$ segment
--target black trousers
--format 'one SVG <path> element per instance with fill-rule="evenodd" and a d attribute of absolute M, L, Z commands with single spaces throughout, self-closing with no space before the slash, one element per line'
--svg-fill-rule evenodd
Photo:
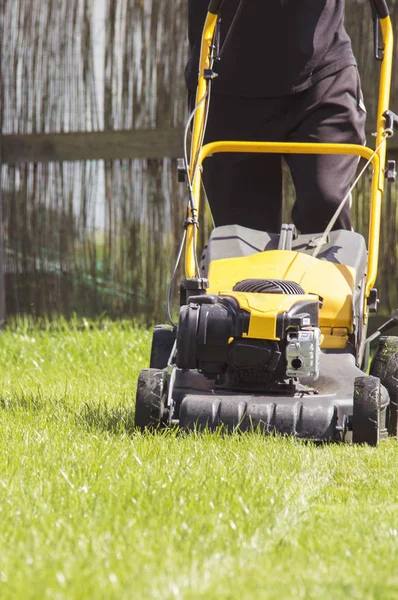
<path fill-rule="evenodd" d="M 363 104 L 359 76 L 356 67 L 349 67 L 322 80 L 304 92 L 281 98 L 251 98 L 212 94 L 205 142 L 224 140 L 312 142 L 326 142 L 364 144 L 366 111 Z M 203 180 L 216 225 L 237 224 L 256 229 L 279 232 L 282 218 L 282 164 L 280 155 L 214 154 L 204 161 Z M 292 220 L 301 233 L 320 232 L 324 230 L 339 204 L 348 191 L 356 171 L 358 160 L 356 156 L 332 155 L 285 155 L 284 159 L 289 166 L 296 191 L 296 198 L 292 213 Z M 351 229 L 350 209 L 348 201 L 336 224 L 334 229 Z"/>

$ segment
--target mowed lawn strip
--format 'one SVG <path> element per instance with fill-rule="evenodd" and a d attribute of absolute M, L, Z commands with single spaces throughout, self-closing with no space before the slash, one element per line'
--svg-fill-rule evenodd
<path fill-rule="evenodd" d="M 0 400 L 0 598 L 9 598 L 315 598 L 381 598 L 398 598 L 398 444 L 391 439 L 377 449 L 343 446 L 318 447 L 289 440 L 251 435 L 222 436 L 218 434 L 178 435 L 174 432 L 151 436 L 133 432 L 133 400 L 138 372 L 148 364 L 150 333 L 127 322 L 98 324 L 58 321 L 42 328 L 19 322 L 0 336 L 1 393 Z"/>

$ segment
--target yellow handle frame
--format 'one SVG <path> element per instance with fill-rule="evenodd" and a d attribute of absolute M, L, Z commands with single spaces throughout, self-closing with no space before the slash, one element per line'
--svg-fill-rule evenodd
<path fill-rule="evenodd" d="M 393 32 L 390 16 L 380 19 L 380 23 L 384 45 L 384 54 L 381 67 L 377 119 L 377 127 L 376 152 L 368 147 L 350 144 L 249 142 L 220 141 L 201 146 L 205 123 L 208 83 L 204 76 L 205 70 L 210 68 L 213 45 L 218 16 L 209 12 L 205 22 L 202 41 L 199 76 L 196 100 L 196 104 L 200 104 L 194 119 L 189 172 L 192 184 L 192 193 L 197 214 L 193 215 L 191 210 L 190 217 L 197 216 L 200 208 L 201 170 L 202 164 L 207 156 L 217 153 L 245 152 L 250 153 L 305 154 L 353 154 L 371 160 L 373 168 L 368 245 L 369 254 L 365 296 L 367 298 L 376 280 L 379 251 L 381 216 L 381 207 L 385 181 L 386 146 L 385 139 L 385 121 L 383 114 L 388 110 L 390 97 L 393 49 Z M 196 270 L 196 260 L 195 225 L 188 225 L 187 232 L 185 262 L 186 278 L 200 277 Z"/>

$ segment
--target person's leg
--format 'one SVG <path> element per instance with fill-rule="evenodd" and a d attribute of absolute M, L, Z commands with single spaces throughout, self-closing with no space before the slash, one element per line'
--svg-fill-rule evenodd
<path fill-rule="evenodd" d="M 282 193 L 282 182 L 281 159 L 279 155 L 259 155 L 230 154 L 213 156 L 205 161 L 203 177 L 206 191 L 216 226 L 231 224 L 238 224 L 249 228 L 273 232 L 279 232 L 281 227 Z"/>
<path fill-rule="evenodd" d="M 206 159 L 203 166 L 203 180 L 216 226 L 231 224 L 237 224 L 255 229 L 279 232 L 281 224 L 282 200 L 282 176 L 281 157 L 277 155 L 234 154 L 217 154 Z M 261 131 L 261 123 L 264 113 L 264 103 L 261 99 L 239 98 L 213 94 L 205 142 L 228 140 L 242 141 L 264 139 Z"/>
<path fill-rule="evenodd" d="M 366 114 L 363 104 L 358 73 L 355 67 L 349 67 L 336 74 L 326 78 L 308 90 L 298 95 L 295 111 L 297 122 L 293 124 L 288 141 L 346 143 L 361 144 L 365 143 L 365 124 Z M 339 155 L 286 155 L 285 159 L 289 166 L 296 191 L 296 201 L 292 211 L 292 219 L 298 229 L 303 233 L 321 232 L 325 229 L 340 203 L 347 193 L 354 178 L 358 163 L 358 157 Z M 351 229 L 350 204 L 348 200 L 333 229 Z"/>

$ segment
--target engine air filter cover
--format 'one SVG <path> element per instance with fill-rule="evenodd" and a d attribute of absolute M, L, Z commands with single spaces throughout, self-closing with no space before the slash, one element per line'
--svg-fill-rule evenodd
<path fill-rule="evenodd" d="M 239 292 L 256 293 L 278 294 L 297 295 L 304 295 L 305 293 L 304 289 L 298 284 L 292 281 L 267 279 L 246 279 L 235 284 L 233 291 Z"/>

